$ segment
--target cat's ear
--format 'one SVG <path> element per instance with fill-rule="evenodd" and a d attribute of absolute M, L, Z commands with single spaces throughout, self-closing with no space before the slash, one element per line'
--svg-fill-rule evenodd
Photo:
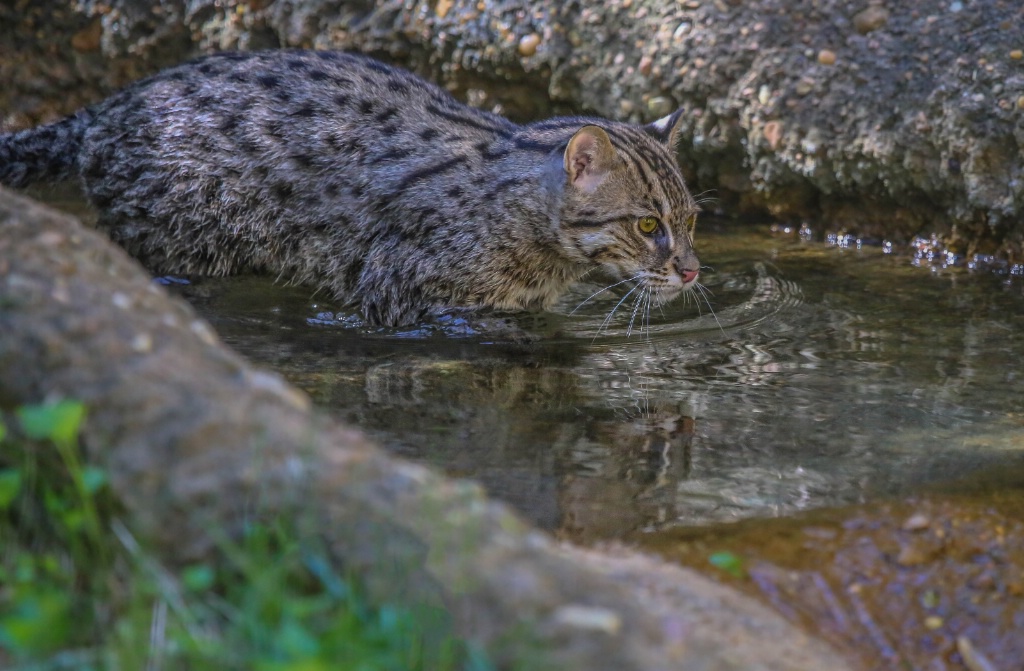
<path fill-rule="evenodd" d="M 608 135 L 601 127 L 588 125 L 579 129 L 570 140 L 564 154 L 564 167 L 570 183 L 575 187 L 586 192 L 593 192 L 613 167 L 617 159 L 617 155 Z"/>
<path fill-rule="evenodd" d="M 682 108 L 669 115 L 642 127 L 647 133 L 673 150 L 675 150 L 679 141 L 681 124 L 683 117 L 683 110 Z"/>

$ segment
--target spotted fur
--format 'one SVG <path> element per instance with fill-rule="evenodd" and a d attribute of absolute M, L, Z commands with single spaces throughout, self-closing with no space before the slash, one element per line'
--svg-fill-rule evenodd
<path fill-rule="evenodd" d="M 615 279 L 635 278 L 667 301 L 695 282 L 698 267 L 690 236 L 696 207 L 677 166 L 673 144 L 679 114 L 645 127 L 586 117 L 553 118 L 524 126 L 459 103 L 441 89 L 404 71 L 363 56 L 339 52 L 278 50 L 213 55 L 158 73 L 67 119 L 34 129 L 0 136 L 0 183 L 15 187 L 77 174 L 111 237 L 157 272 L 218 275 L 259 270 L 328 290 L 341 301 L 357 306 L 372 324 L 412 324 L 431 310 L 453 307 L 515 309 L 547 308 L 580 276 L 599 268 Z M 637 220 L 657 216 L 660 225 L 653 236 L 638 232 Z"/>

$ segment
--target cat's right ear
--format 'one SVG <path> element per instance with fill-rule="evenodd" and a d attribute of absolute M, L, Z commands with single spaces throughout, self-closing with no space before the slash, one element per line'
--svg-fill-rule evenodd
<path fill-rule="evenodd" d="M 643 128 L 648 134 L 669 147 L 670 149 L 675 150 L 678 144 L 683 117 L 684 110 L 681 108 L 667 116 L 643 126 Z"/>
<path fill-rule="evenodd" d="M 564 167 L 571 185 L 587 193 L 594 191 L 612 168 L 617 158 L 616 152 L 606 132 L 598 126 L 588 125 L 579 129 L 570 140 L 564 154 Z"/>

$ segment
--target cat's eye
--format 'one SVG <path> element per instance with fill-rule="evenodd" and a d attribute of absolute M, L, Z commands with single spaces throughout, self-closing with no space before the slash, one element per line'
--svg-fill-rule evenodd
<path fill-rule="evenodd" d="M 641 232 L 646 235 L 651 235 L 659 228 L 659 220 L 655 217 L 648 216 L 640 218 L 637 225 Z"/>

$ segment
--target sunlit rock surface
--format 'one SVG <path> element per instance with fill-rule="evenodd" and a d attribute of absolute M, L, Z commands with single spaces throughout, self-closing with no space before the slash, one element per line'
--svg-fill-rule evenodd
<path fill-rule="evenodd" d="M 366 51 L 440 81 L 470 103 L 525 118 L 579 110 L 636 121 L 651 120 L 681 105 L 687 113 L 680 151 L 696 193 L 708 191 L 715 200 L 707 207 L 771 213 L 788 222 L 811 221 L 817 230 L 905 241 L 917 234 L 937 233 L 949 250 L 966 258 L 993 253 L 1024 262 L 1024 45 L 1020 4 L 1003 0 L 850 3 L 843 0 L 718 0 L 582 3 L 537 0 L 399 2 L 169 0 L 159 3 L 125 0 L 97 3 L 48 0 L 5 4 L 0 10 L 0 106 L 7 126 L 19 127 L 68 112 L 154 69 L 210 50 L 279 47 L 343 48 Z"/>

